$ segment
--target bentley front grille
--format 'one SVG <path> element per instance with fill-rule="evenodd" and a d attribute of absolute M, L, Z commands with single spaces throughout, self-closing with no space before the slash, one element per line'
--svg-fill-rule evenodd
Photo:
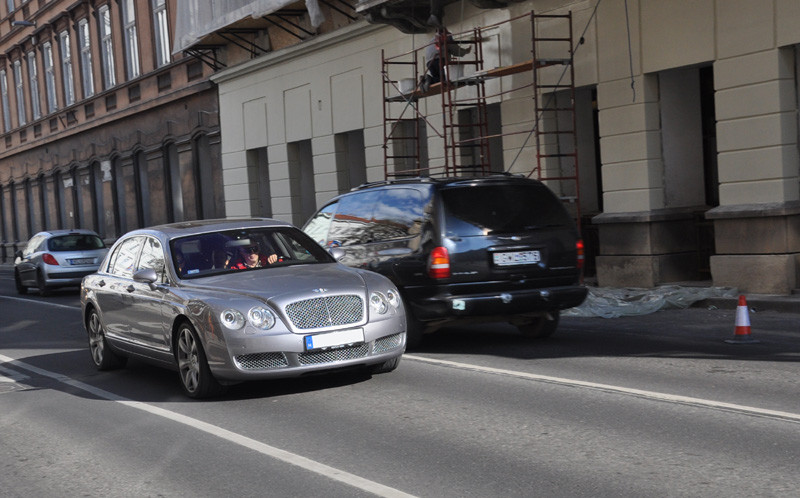
<path fill-rule="evenodd" d="M 302 353 L 298 354 L 298 360 L 301 365 L 308 365 L 328 363 L 366 357 L 369 352 L 369 344 L 365 343 L 357 346 L 331 350 Z"/>
<path fill-rule="evenodd" d="M 311 329 L 346 325 L 356 323 L 362 320 L 364 312 L 362 298 L 357 295 L 339 295 L 314 298 L 292 303 L 285 307 L 286 314 L 297 329 Z"/>
<path fill-rule="evenodd" d="M 374 345 L 373 354 L 380 354 L 385 352 L 396 348 L 400 346 L 402 342 L 402 334 L 395 334 L 390 336 L 384 337 L 376 340 Z"/>
<path fill-rule="evenodd" d="M 267 353 L 260 353 L 240 355 L 235 357 L 236 364 L 243 370 L 268 370 L 286 367 L 288 366 L 286 358 L 283 353 L 273 352 Z"/>

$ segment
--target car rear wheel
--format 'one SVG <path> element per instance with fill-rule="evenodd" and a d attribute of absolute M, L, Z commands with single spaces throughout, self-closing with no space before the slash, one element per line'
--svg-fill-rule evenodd
<path fill-rule="evenodd" d="M 531 321 L 526 323 L 518 324 L 517 326 L 520 332 L 524 335 L 533 338 L 545 338 L 551 336 L 557 329 L 560 319 L 560 313 L 557 309 L 544 315 L 535 318 Z"/>
<path fill-rule="evenodd" d="M 201 343 L 197 334 L 191 324 L 183 322 L 178 331 L 176 356 L 178 364 L 180 380 L 184 391 L 190 398 L 202 398 L 216 395 L 222 392 L 223 388 L 212 375 Z"/>
<path fill-rule="evenodd" d="M 93 360 L 98 370 L 110 370 L 124 366 L 127 362 L 127 358 L 118 355 L 111 350 L 106 340 L 103 328 L 96 310 L 92 310 L 87 320 L 86 327 L 88 335 L 90 351 Z"/>
<path fill-rule="evenodd" d="M 397 368 L 400 362 L 401 357 L 399 356 L 386 361 L 386 362 L 372 366 L 370 370 L 371 374 L 379 374 L 391 372 Z"/>
<path fill-rule="evenodd" d="M 27 294 L 27 287 L 25 287 L 22 283 L 21 278 L 18 271 L 15 271 L 14 275 L 16 290 L 18 294 L 23 295 Z"/>
<path fill-rule="evenodd" d="M 47 296 L 50 294 L 50 290 L 47 287 L 45 281 L 44 276 L 41 271 L 37 271 L 37 284 L 39 292 L 41 296 Z"/>

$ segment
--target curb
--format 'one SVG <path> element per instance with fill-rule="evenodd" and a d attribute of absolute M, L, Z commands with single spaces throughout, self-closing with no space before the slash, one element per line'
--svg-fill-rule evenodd
<path fill-rule="evenodd" d="M 773 295 L 745 294 L 747 301 L 748 308 L 752 311 L 756 312 L 771 311 L 789 313 L 800 313 L 800 295 Z M 694 308 L 709 308 L 713 307 L 719 309 L 732 310 L 736 310 L 738 303 L 738 297 L 714 297 L 695 302 L 691 307 Z"/>

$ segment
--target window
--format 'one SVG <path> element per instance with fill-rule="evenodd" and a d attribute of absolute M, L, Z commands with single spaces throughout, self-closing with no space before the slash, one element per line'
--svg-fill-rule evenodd
<path fill-rule="evenodd" d="M 157 275 L 157 282 L 162 283 L 166 283 L 165 272 L 165 262 L 164 253 L 160 242 L 156 239 L 151 237 L 146 237 L 137 268 L 137 270 L 148 269 L 154 269 Z"/>
<path fill-rule="evenodd" d="M 140 74 L 138 43 L 134 4 L 134 0 L 123 0 L 122 5 L 123 28 L 125 45 L 126 59 L 126 68 L 127 76 L 129 80 L 137 78 Z"/>
<path fill-rule="evenodd" d="M 331 221 L 337 208 L 337 203 L 332 203 L 321 209 L 307 224 L 303 229 L 309 236 L 322 246 L 326 245 L 328 238 L 328 233 L 331 223 Z"/>
<path fill-rule="evenodd" d="M 378 191 L 370 191 L 346 196 L 339 201 L 339 205 L 330 227 L 328 238 L 331 246 L 347 246 L 372 242 L 372 232 L 374 225 L 372 218 L 372 212 L 378 201 Z"/>
<path fill-rule="evenodd" d="M 7 0 L 7 4 L 8 12 L 9 13 L 13 12 L 15 9 L 15 4 L 14 0 Z"/>
<path fill-rule="evenodd" d="M 52 113 L 56 111 L 57 107 L 56 86 L 56 80 L 54 67 L 52 46 L 50 42 L 45 42 L 42 47 L 47 99 L 47 109 L 48 113 Z"/>
<path fill-rule="evenodd" d="M 166 0 L 152 0 L 156 56 L 156 63 L 158 68 L 171 62 L 170 43 L 166 5 Z"/>
<path fill-rule="evenodd" d="M 33 120 L 41 118 L 41 111 L 39 90 L 38 81 L 38 73 L 36 55 L 34 51 L 27 53 L 28 70 L 32 109 Z"/>
<path fill-rule="evenodd" d="M 11 130 L 11 122 L 10 107 L 8 83 L 7 78 L 7 74 L 5 70 L 0 70 L 0 98 L 2 99 L 3 113 L 3 119 L 4 131 L 7 132 Z"/>
<path fill-rule="evenodd" d="M 81 64 L 81 71 L 83 87 L 83 94 L 84 98 L 91 97 L 94 93 L 92 66 L 91 45 L 90 41 L 89 24 L 87 19 L 81 19 L 78 24 L 78 33 L 80 50 Z"/>
<path fill-rule="evenodd" d="M 62 60 L 62 74 L 64 90 L 65 105 L 69 106 L 75 103 L 75 98 L 73 76 L 71 55 L 70 46 L 70 37 L 68 31 L 62 31 L 59 36 L 60 49 Z"/>
<path fill-rule="evenodd" d="M 110 259 L 110 263 L 109 272 L 116 276 L 124 278 L 132 278 L 134 265 L 142 242 L 142 237 L 133 237 L 124 241 L 119 245 Z"/>
<path fill-rule="evenodd" d="M 13 62 L 13 72 L 17 105 L 18 123 L 20 126 L 26 124 L 25 101 L 22 74 L 21 63 L 20 59 Z"/>
<path fill-rule="evenodd" d="M 101 47 L 101 51 L 103 67 L 104 86 L 105 90 L 116 85 L 115 68 L 114 64 L 113 49 L 111 26 L 111 19 L 108 5 L 103 5 L 98 9 L 100 27 Z"/>

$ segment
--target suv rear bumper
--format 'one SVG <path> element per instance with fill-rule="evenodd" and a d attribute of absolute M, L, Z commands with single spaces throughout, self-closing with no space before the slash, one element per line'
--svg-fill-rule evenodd
<path fill-rule="evenodd" d="M 416 319 L 425 321 L 476 316 L 508 316 L 565 309 L 580 305 L 586 297 L 588 290 L 585 286 L 575 285 L 544 288 L 519 290 L 478 294 L 460 295 L 440 294 L 428 297 L 414 298 L 413 291 L 409 293 L 409 305 Z"/>

